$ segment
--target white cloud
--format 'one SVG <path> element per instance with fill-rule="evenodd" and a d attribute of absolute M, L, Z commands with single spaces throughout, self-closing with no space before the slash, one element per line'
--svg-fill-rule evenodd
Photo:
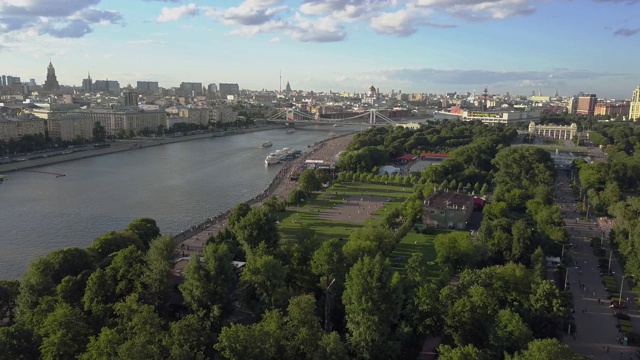
<path fill-rule="evenodd" d="M 466 20 L 479 20 L 502 19 L 523 15 L 529 15 L 535 12 L 535 8 L 530 3 L 534 1 L 526 0 L 415 0 L 415 6 L 421 7 L 437 11 L 441 11 Z"/>
<path fill-rule="evenodd" d="M 268 42 L 275 43 L 280 43 L 281 41 L 282 40 L 278 37 L 275 37 L 269 40 L 271 41 Z"/>
<path fill-rule="evenodd" d="M 0 33 L 9 34 L 13 37 L 20 35 L 16 33 L 35 32 L 39 35 L 47 35 L 59 38 L 78 38 L 92 32 L 95 24 L 124 24 L 122 16 L 118 11 L 103 10 L 91 7 L 99 4 L 100 0 L 68 0 L 62 1 L 40 0 L 0 0 Z"/>
<path fill-rule="evenodd" d="M 189 3 L 191 4 L 171 8 L 167 7 L 163 7 L 160 14 L 155 21 L 160 22 L 165 22 L 176 21 L 181 19 L 185 17 L 189 17 L 199 15 L 200 11 L 199 7 L 194 3 Z"/>
<path fill-rule="evenodd" d="M 131 46 L 137 47 L 141 46 L 160 45 L 165 43 L 164 41 L 151 39 L 145 39 L 143 40 L 136 40 L 128 41 L 127 44 Z"/>
<path fill-rule="evenodd" d="M 403 9 L 395 12 L 384 13 L 371 19 L 370 26 L 376 31 L 380 33 L 391 34 L 402 36 L 408 36 L 416 32 L 414 25 L 416 18 L 415 12 L 412 12 L 407 9 Z"/>
<path fill-rule="evenodd" d="M 296 21 L 295 25 L 290 26 L 285 29 L 285 33 L 294 39 L 304 42 L 334 42 L 344 40 L 347 34 L 343 26 L 335 19 L 327 17 L 316 19 L 311 19 L 305 18 L 298 14 L 294 17 Z"/>

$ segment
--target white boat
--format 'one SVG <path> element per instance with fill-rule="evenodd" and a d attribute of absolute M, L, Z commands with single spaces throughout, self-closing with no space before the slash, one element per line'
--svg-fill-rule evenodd
<path fill-rule="evenodd" d="M 270 153 L 265 159 L 265 163 L 268 165 L 277 164 L 280 160 L 279 161 L 280 157 L 279 154 L 275 153 Z"/>
<path fill-rule="evenodd" d="M 342 124 L 337 123 L 332 126 L 336 127 L 342 127 Z"/>
<path fill-rule="evenodd" d="M 269 154 L 265 159 L 265 163 L 268 165 L 276 164 L 278 163 L 286 160 L 295 155 L 294 155 L 295 151 L 290 148 L 286 147 L 282 149 Z"/>
<path fill-rule="evenodd" d="M 287 134 L 294 133 L 295 131 L 295 129 L 293 128 L 288 128 L 285 133 Z"/>
<path fill-rule="evenodd" d="M 263 148 L 271 147 L 274 144 L 270 141 L 266 141 L 262 143 L 261 146 Z"/>

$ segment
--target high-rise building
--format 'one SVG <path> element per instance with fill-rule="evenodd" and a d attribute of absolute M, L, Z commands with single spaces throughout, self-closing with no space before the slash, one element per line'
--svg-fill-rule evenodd
<path fill-rule="evenodd" d="M 138 93 L 132 90 L 128 90 L 124 92 L 124 105 L 126 106 L 137 107 L 138 105 Z"/>
<path fill-rule="evenodd" d="M 93 85 L 92 80 L 90 76 L 90 73 L 88 73 L 88 78 L 84 79 L 83 78 L 82 85 L 83 91 L 88 92 L 92 92 L 93 90 Z"/>
<path fill-rule="evenodd" d="M 232 95 L 239 96 L 240 92 L 239 89 L 239 85 L 236 83 L 220 83 L 219 86 L 219 90 L 220 96 L 225 99 L 228 95 Z"/>
<path fill-rule="evenodd" d="M 576 114 L 590 115 L 594 115 L 596 103 L 597 103 L 597 98 L 595 94 L 585 94 L 578 97 L 577 108 Z"/>
<path fill-rule="evenodd" d="M 203 95 L 203 88 L 202 83 L 192 82 L 182 82 L 180 86 L 181 95 L 186 96 L 196 96 Z"/>
<path fill-rule="evenodd" d="M 291 93 L 292 91 L 289 81 L 288 80 L 285 88 L 285 92 L 287 95 Z"/>
<path fill-rule="evenodd" d="M 46 80 L 43 86 L 43 89 L 47 91 L 59 90 L 60 87 L 55 73 L 55 69 L 50 60 L 50 62 L 47 68 L 47 73 Z"/>
<path fill-rule="evenodd" d="M 0 86 L 2 87 L 6 86 L 6 75 L 2 75 L 0 78 Z"/>
<path fill-rule="evenodd" d="M 8 75 L 2 75 L 2 86 L 10 86 L 14 84 L 19 84 L 22 82 L 21 81 L 20 77 L 16 77 Z"/>
<path fill-rule="evenodd" d="M 106 80 L 96 80 L 94 84 L 93 89 L 95 91 L 120 92 L 120 85 L 118 81 Z"/>
<path fill-rule="evenodd" d="M 640 84 L 633 92 L 633 93 L 630 105 L 629 115 L 629 119 L 635 121 L 640 120 Z"/>
<path fill-rule="evenodd" d="M 217 85 L 214 83 L 210 83 L 207 88 L 208 92 L 207 90 L 209 96 L 215 96 L 218 91 Z"/>
<path fill-rule="evenodd" d="M 136 89 L 138 93 L 145 94 L 157 94 L 159 93 L 159 89 L 158 82 L 150 81 L 137 81 L 137 84 Z"/>

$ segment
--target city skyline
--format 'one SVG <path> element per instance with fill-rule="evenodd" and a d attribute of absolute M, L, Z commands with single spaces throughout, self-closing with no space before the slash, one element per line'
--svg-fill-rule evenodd
<path fill-rule="evenodd" d="M 634 61 L 640 56 L 640 25 L 633 21 L 640 17 L 640 3 L 636 0 L 535 1 L 519 0 L 316 0 L 294 1 L 273 0 L 219 1 L 214 7 L 203 1 L 157 0 L 73 0 L 57 3 L 46 0 L 0 0 L 0 73 L 44 83 L 50 57 L 60 84 L 80 86 L 89 71 L 92 79 L 117 79 L 123 87 L 141 80 L 158 81 L 161 87 L 177 87 L 182 82 L 239 83 L 241 88 L 279 90 L 281 71 L 283 87 L 289 80 L 293 89 L 363 92 L 372 84 L 384 92 L 480 92 L 487 85 L 492 93 L 530 94 L 533 90 L 550 96 L 556 91 L 565 96 L 585 92 L 608 98 L 629 98 L 640 82 L 640 71 Z"/>

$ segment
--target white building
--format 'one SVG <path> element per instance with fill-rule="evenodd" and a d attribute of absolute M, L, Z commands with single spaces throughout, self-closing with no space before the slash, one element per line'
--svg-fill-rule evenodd
<path fill-rule="evenodd" d="M 467 121 L 474 121 L 478 120 L 486 124 L 506 124 L 504 125 L 516 124 L 524 122 L 538 121 L 540 120 L 541 110 L 515 111 L 471 111 L 465 110 L 462 114 L 462 120 Z"/>

